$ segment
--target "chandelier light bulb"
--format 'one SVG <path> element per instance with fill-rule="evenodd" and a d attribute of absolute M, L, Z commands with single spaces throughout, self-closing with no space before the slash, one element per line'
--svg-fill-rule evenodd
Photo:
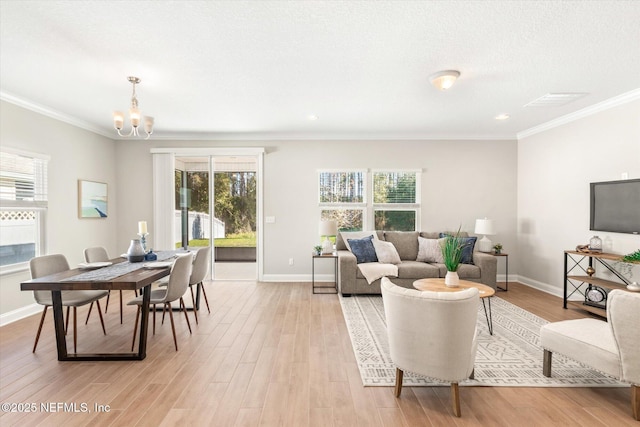
<path fill-rule="evenodd" d="M 122 130 L 124 123 L 124 115 L 122 112 L 118 111 L 114 111 L 113 115 L 114 123 L 114 127 L 118 130 Z"/>
<path fill-rule="evenodd" d="M 140 136 L 138 129 L 140 122 L 143 118 L 142 114 L 138 107 L 138 102 L 135 89 L 136 84 L 140 83 L 141 79 L 137 77 L 131 76 L 127 79 L 133 86 L 131 101 L 131 107 L 129 110 L 129 116 L 132 128 L 130 132 L 127 135 L 120 133 L 124 126 L 124 114 L 119 111 L 114 111 L 113 116 L 114 126 L 118 134 L 123 137 Z M 149 139 L 149 138 L 153 132 L 154 119 L 150 116 L 144 116 L 144 130 L 147 135 L 145 139 Z"/>

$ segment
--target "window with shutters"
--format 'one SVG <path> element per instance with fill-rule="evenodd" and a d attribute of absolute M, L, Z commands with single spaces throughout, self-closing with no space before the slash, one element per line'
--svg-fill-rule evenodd
<path fill-rule="evenodd" d="M 0 152 L 0 272 L 9 272 L 26 267 L 29 260 L 35 256 L 44 254 L 45 220 L 47 208 L 47 169 L 48 157 L 35 154 L 12 150 L 4 148 Z"/>

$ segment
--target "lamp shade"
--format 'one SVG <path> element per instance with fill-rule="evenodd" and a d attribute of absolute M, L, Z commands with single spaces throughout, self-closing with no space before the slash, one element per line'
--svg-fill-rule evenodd
<path fill-rule="evenodd" d="M 483 235 L 495 235 L 495 230 L 494 225 L 492 220 L 485 218 L 483 219 L 477 219 L 475 225 L 475 233 Z"/>
<path fill-rule="evenodd" d="M 319 226 L 319 234 L 322 236 L 333 236 L 337 235 L 337 222 L 334 220 L 323 220 L 325 221 L 320 221 Z"/>

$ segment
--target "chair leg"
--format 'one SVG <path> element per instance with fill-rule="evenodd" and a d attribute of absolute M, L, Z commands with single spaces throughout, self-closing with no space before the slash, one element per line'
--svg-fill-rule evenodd
<path fill-rule="evenodd" d="M 471 380 L 475 379 L 475 368 L 474 368 L 471 373 L 469 377 L 469 379 L 473 379 Z"/>
<path fill-rule="evenodd" d="M 168 308 L 172 330 L 175 348 L 177 352 L 178 350 L 178 348 L 176 335 L 174 321 L 171 307 Z M 165 307 L 167 305 L 170 305 L 170 303 L 165 303 Z"/>
<path fill-rule="evenodd" d="M 120 323 L 123 324 L 123 299 L 122 290 L 119 291 L 120 299 Z M 105 311 L 106 313 L 106 310 Z"/>
<path fill-rule="evenodd" d="M 195 318 L 196 324 L 198 324 L 198 317 L 196 303 L 192 285 L 191 287 L 190 285 L 189 287 L 190 291 L 192 300 L 193 307 L 193 311 Z"/>
<path fill-rule="evenodd" d="M 166 304 L 163 304 L 163 311 L 161 324 L 163 325 L 164 324 L 166 309 Z M 172 308 L 170 307 L 169 307 L 170 309 Z"/>
<path fill-rule="evenodd" d="M 400 397 L 401 392 L 402 388 L 403 376 L 403 372 L 400 368 L 396 368 L 396 376 L 395 391 L 395 395 L 396 397 Z"/>
<path fill-rule="evenodd" d="M 186 307 L 184 303 L 182 296 L 180 299 L 180 305 L 184 313 L 188 326 L 190 333 L 191 335 L 192 333 L 192 332 L 190 324 L 187 313 Z"/>
<path fill-rule="evenodd" d="M 461 417 L 459 389 L 458 384 L 459 383 L 451 383 L 451 393 L 452 407 L 454 414 L 457 417 Z"/>
<path fill-rule="evenodd" d="M 77 353 L 77 307 L 73 306 L 73 328 L 74 326 L 73 335 L 74 349 L 74 353 Z"/>
<path fill-rule="evenodd" d="M 93 306 L 94 303 L 92 302 L 90 305 L 85 322 L 85 325 L 89 324 L 88 323 Z"/>
<path fill-rule="evenodd" d="M 202 282 L 201 282 L 197 285 L 201 287 L 200 288 L 204 297 L 208 312 L 209 314 L 210 312 L 210 310 L 207 296 Z"/>
<path fill-rule="evenodd" d="M 48 308 L 45 304 L 42 314 L 38 330 L 36 336 L 32 352 L 35 353 L 43 325 Z"/>
<path fill-rule="evenodd" d="M 552 352 L 548 350 L 545 349 L 543 355 L 543 375 L 546 377 L 551 377 Z"/>
<path fill-rule="evenodd" d="M 99 301 L 96 301 L 97 309 L 100 319 L 100 320 L 104 335 L 106 335 L 106 331 L 105 326 L 103 319 L 103 315 L 102 314 L 100 305 Z"/>
<path fill-rule="evenodd" d="M 155 335 L 156 327 L 156 306 L 154 303 L 153 308 L 153 335 Z"/>
<path fill-rule="evenodd" d="M 635 420 L 640 421 L 640 385 L 631 385 L 631 398 L 632 410 L 633 416 Z"/>
<path fill-rule="evenodd" d="M 70 310 L 70 306 L 67 306 L 66 316 L 65 329 L 65 336 L 66 336 L 68 329 L 69 318 Z"/>
<path fill-rule="evenodd" d="M 137 309 L 136 317 L 135 321 L 133 333 L 133 337 L 131 351 L 133 351 L 134 350 L 137 327 L 141 309 L 141 305 L 140 307 L 138 304 Z"/>
<path fill-rule="evenodd" d="M 107 313 L 108 307 L 109 304 L 111 291 L 109 289 L 106 302 L 105 307 L 105 314 Z"/>

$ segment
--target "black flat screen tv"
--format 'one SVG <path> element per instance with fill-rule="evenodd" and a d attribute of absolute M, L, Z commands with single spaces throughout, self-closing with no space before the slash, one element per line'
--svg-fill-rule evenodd
<path fill-rule="evenodd" d="M 590 183 L 590 230 L 621 233 L 640 234 L 640 179 L 631 179 L 627 180 Z"/>

